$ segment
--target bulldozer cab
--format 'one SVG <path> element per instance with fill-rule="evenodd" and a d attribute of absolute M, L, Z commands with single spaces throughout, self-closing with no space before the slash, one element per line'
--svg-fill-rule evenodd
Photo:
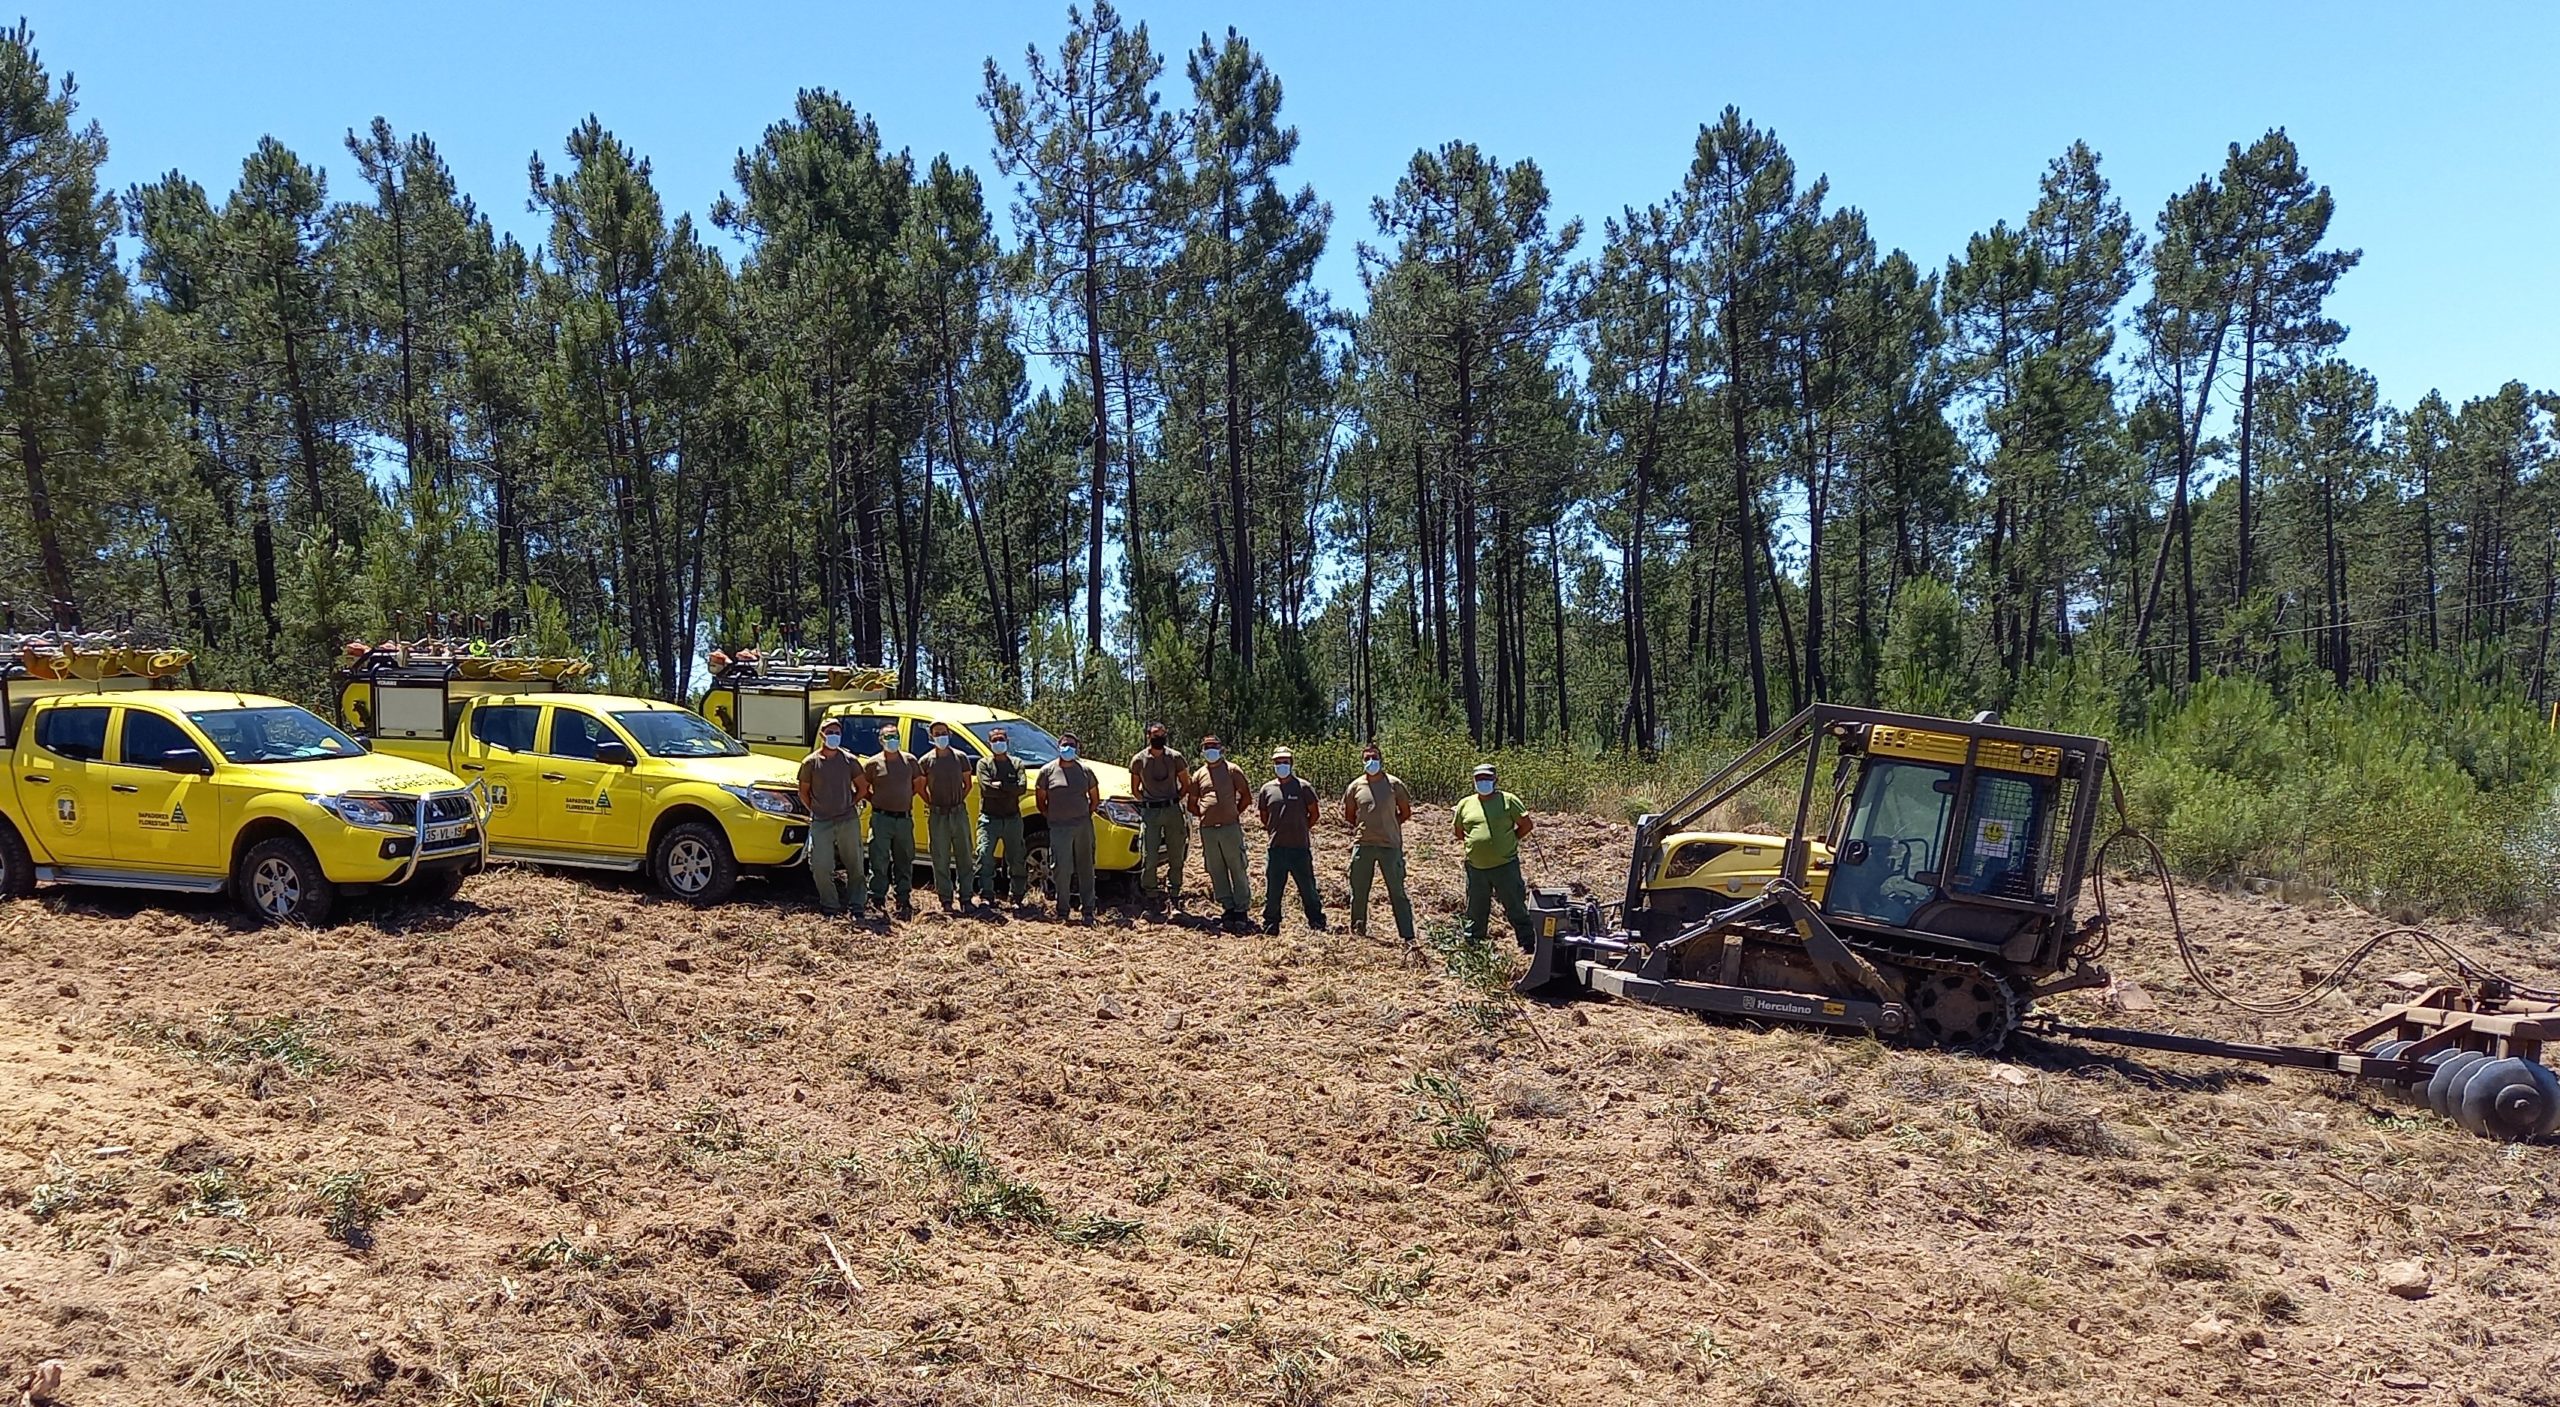
<path fill-rule="evenodd" d="M 1630 929 L 1662 938 L 1702 916 L 1678 908 L 1651 882 L 1661 847 L 1726 802 L 1796 780 L 1793 825 L 1771 843 L 1785 847 L 1777 879 L 1805 892 L 1824 916 L 1843 928 L 1938 948 L 1962 949 L 2032 966 L 2059 959 L 2083 871 L 2107 756 L 2104 740 L 2010 727 L 1986 719 L 1956 721 L 1836 705 L 1815 705 L 1752 748 L 1671 808 L 1641 821 L 1625 911 Z M 1828 805 L 1817 811 L 1828 754 Z"/>

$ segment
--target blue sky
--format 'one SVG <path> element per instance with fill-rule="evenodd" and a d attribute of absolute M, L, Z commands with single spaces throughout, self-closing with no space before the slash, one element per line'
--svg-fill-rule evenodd
<path fill-rule="evenodd" d="M 1666 194 L 1683 173 L 1698 126 L 1729 102 L 1778 133 L 1806 173 L 1828 173 L 1836 201 L 1863 207 L 1880 239 L 1935 267 L 1992 220 L 2023 215 L 2044 162 L 2076 138 L 2092 143 L 2136 222 L 2147 230 L 2164 196 L 2220 163 L 2227 144 L 2285 125 L 2339 203 L 2333 238 L 2365 252 L 2330 306 L 2353 331 L 2346 348 L 2403 407 L 2436 386 L 2458 401 L 2512 380 L 2560 386 L 2560 272 L 2552 234 L 2560 219 L 2560 5 L 2283 4 L 1852 3 L 1733 6 L 1319 1 L 1246 7 L 1131 0 L 1126 9 L 1169 55 L 1166 97 L 1184 97 L 1180 52 L 1232 23 L 1262 47 L 1287 88 L 1286 112 L 1302 131 L 1300 173 L 1337 212 L 1323 280 L 1342 296 L 1357 292 L 1353 242 L 1370 234 L 1369 207 L 1417 147 L 1463 136 L 1504 159 L 1536 158 L 1564 216 L 1601 217 Z M 433 137 L 484 210 L 531 242 L 543 232 L 525 208 L 527 156 L 555 155 L 567 130 L 591 111 L 651 159 L 669 207 L 701 212 L 726 185 L 733 159 L 809 85 L 840 90 L 919 157 L 946 150 L 992 174 L 978 93 L 987 56 L 1018 70 L 1025 45 L 1055 46 L 1064 3 L 588 4 L 439 0 L 409 5 L 31 0 L 26 9 L 48 64 L 79 77 L 85 113 L 105 127 L 118 189 L 178 168 L 221 195 L 257 138 L 270 133 L 331 170 L 335 195 L 356 194 L 342 138 L 377 115 Z"/>

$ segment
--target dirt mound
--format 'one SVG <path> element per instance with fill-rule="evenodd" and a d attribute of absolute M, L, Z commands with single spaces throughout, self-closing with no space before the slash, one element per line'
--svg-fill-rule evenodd
<path fill-rule="evenodd" d="M 2025 1042 L 2009 1062 L 1929 1054 L 1596 1002 L 1520 1008 L 1430 954 L 1346 935 L 1340 842 L 1324 841 L 1332 932 L 1243 937 L 1119 914 L 1092 928 L 929 915 L 889 929 L 822 921 L 795 884 L 701 913 L 624 886 L 502 870 L 440 907 L 366 906 L 325 932 L 253 932 L 204 903 L 60 895 L 0 908 L 0 1383 L 59 1357 L 66 1403 L 421 1403 L 1662 1402 L 2560 1401 L 2560 1302 L 2548 1281 L 2560 1219 L 2560 1149 L 2495 1146 L 2330 1078 Z M 2187 916 L 2221 972 L 2283 986 L 2376 924 L 2257 900 L 2193 896 Z M 2288 1040 L 2344 1029 L 2379 983 L 2274 1028 L 2198 1007 L 2149 902 L 2119 890 L 2118 969 L 2161 1004 L 2144 1019 L 2190 1031 Z M 1558 817 L 1528 847 L 1537 877 L 1618 884 L 1625 827 Z M 1460 886 L 1442 812 L 1416 823 L 1416 899 L 1428 922 L 1453 912 Z M 2460 940 L 2517 969 L 2553 973 L 2548 938 L 2470 928 Z"/>

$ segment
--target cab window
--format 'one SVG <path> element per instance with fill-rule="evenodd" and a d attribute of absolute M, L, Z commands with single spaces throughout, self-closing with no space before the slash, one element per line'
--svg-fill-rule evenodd
<path fill-rule="evenodd" d="M 842 715 L 832 719 L 843 727 L 843 748 L 859 756 L 876 756 L 881 751 L 880 740 L 883 731 L 895 736 L 898 720 L 861 715 Z"/>
<path fill-rule="evenodd" d="M 533 705 L 504 705 L 475 709 L 471 726 L 471 736 L 484 745 L 516 752 L 531 752 L 534 747 L 535 734 L 540 708 Z"/>
<path fill-rule="evenodd" d="M 926 720 L 913 720 L 910 724 L 910 734 L 909 751 L 920 756 L 927 755 L 933 750 L 930 734 L 932 725 Z M 972 749 L 968 735 L 960 729 L 951 729 L 954 750 L 964 757 L 973 757 L 977 754 Z"/>
<path fill-rule="evenodd" d="M 126 709 L 119 749 L 119 760 L 122 765 L 155 768 L 162 767 L 171 751 L 198 750 L 198 744 L 174 722 L 157 714 L 137 709 Z"/>
<path fill-rule="evenodd" d="M 72 707 L 49 710 L 40 720 L 36 735 L 38 746 L 59 757 L 79 761 L 98 761 L 104 757 L 110 709 L 101 707 Z"/>
<path fill-rule="evenodd" d="M 608 739 L 619 740 L 601 719 L 576 709 L 553 708 L 548 755 L 572 759 L 593 760 L 597 754 L 597 743 Z"/>

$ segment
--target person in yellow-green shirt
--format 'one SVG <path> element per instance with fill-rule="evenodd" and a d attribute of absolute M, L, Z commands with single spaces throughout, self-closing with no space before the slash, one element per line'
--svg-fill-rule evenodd
<path fill-rule="evenodd" d="M 1466 911 L 1461 933 L 1470 941 L 1481 941 L 1489 935 L 1490 906 L 1498 896 L 1519 943 L 1529 944 L 1535 927 L 1528 911 L 1518 845 L 1534 828 L 1527 806 L 1517 796 L 1501 790 L 1495 766 L 1487 761 L 1474 768 L 1474 794 L 1462 799 L 1453 810 L 1453 832 L 1465 849 L 1465 883 Z"/>

